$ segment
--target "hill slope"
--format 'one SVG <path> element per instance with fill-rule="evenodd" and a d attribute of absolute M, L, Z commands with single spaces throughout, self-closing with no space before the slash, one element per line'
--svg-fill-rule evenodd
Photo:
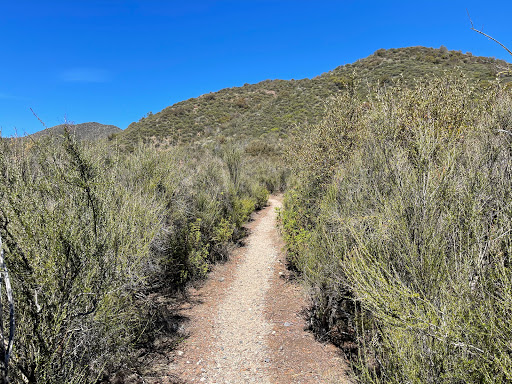
<path fill-rule="evenodd" d="M 420 47 L 410 47 L 377 51 L 368 57 L 337 68 L 312 79 L 292 80 L 268 80 L 255 84 L 246 84 L 242 87 L 229 88 L 177 103 L 155 114 L 150 115 L 132 124 L 117 137 L 122 141 L 132 143 L 140 139 L 171 142 L 182 141 L 192 141 L 211 136 L 258 137 L 265 135 L 284 137 L 292 126 L 306 122 L 317 122 L 324 111 L 325 100 L 330 96 L 347 88 L 356 80 L 358 91 L 363 93 L 367 82 L 371 84 L 385 84 L 400 76 L 408 83 L 425 76 L 458 69 L 471 79 L 482 84 L 494 80 L 501 67 L 506 67 L 509 63 L 491 58 L 473 56 L 469 53 L 464 54 L 459 51 L 449 51 L 443 47 L 439 49 Z"/>
<path fill-rule="evenodd" d="M 118 133 L 123 131 L 119 127 L 112 125 L 106 125 L 95 122 L 87 122 L 89 123 L 73 124 L 63 124 L 51 127 L 28 136 L 36 139 L 51 134 L 58 136 L 64 133 L 65 128 L 69 129 L 71 134 L 79 141 L 84 140 L 92 141 L 109 137 L 110 135 Z"/>

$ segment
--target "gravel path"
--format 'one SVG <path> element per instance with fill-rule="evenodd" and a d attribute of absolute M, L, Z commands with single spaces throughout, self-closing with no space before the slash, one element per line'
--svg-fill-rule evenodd
<path fill-rule="evenodd" d="M 278 205 L 277 200 L 271 200 L 268 212 L 258 223 L 248 241 L 244 262 L 239 266 L 233 283 L 226 293 L 224 300 L 219 304 L 215 333 L 215 342 L 211 351 L 215 369 L 207 371 L 207 376 L 212 382 L 223 383 L 246 383 L 250 382 L 265 383 L 270 382 L 266 374 L 265 366 L 270 362 L 270 356 L 265 344 L 265 339 L 272 331 L 272 326 L 266 320 L 264 316 L 265 296 L 269 288 L 269 281 L 272 274 L 271 268 L 277 257 L 277 249 L 270 236 L 270 232 L 274 230 L 276 217 L 276 213 L 274 207 Z"/>
<path fill-rule="evenodd" d="M 173 357 L 174 361 L 169 368 L 185 382 L 190 383 L 202 382 L 207 383 L 330 383 L 348 382 L 345 377 L 346 366 L 335 347 L 316 342 L 311 334 L 304 331 L 305 322 L 301 313 L 307 304 L 301 287 L 284 278 L 287 274 L 283 255 L 281 251 L 282 244 L 276 228 L 276 208 L 281 206 L 280 198 L 271 197 L 268 207 L 256 214 L 249 226 L 250 235 L 245 246 L 237 250 L 227 264 L 216 267 L 203 287 L 191 291 L 191 301 L 180 313 L 190 319 L 188 327 L 189 336 Z M 152 382 L 167 383 L 167 379 Z"/>

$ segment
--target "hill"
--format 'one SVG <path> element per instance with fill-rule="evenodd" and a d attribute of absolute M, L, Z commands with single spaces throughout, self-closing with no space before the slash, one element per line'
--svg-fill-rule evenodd
<path fill-rule="evenodd" d="M 62 124 L 45 129 L 28 136 L 32 138 L 37 139 L 50 134 L 58 136 L 63 134 L 65 129 L 68 128 L 73 136 L 80 141 L 85 140 L 92 141 L 109 137 L 110 135 L 118 133 L 123 131 L 119 127 L 112 125 L 106 125 L 95 122 L 86 122 L 88 123 L 74 124 Z"/>
<path fill-rule="evenodd" d="M 251 137 L 272 136 L 278 138 L 286 136 L 290 128 L 297 124 L 318 122 L 323 113 L 326 99 L 338 92 L 342 92 L 354 84 L 358 92 L 364 93 L 367 83 L 384 85 L 400 77 L 407 84 L 421 77 L 459 70 L 469 78 L 482 86 L 495 79 L 498 73 L 510 64 L 504 61 L 486 57 L 477 57 L 468 52 L 448 51 L 444 46 L 438 49 L 422 47 L 409 47 L 394 49 L 380 49 L 368 57 L 336 68 L 312 79 L 290 80 L 266 80 L 256 84 L 246 84 L 241 87 L 228 88 L 174 104 L 155 114 L 151 114 L 132 124 L 117 136 L 121 142 L 132 143 L 138 140 L 162 142 L 193 141 L 215 136 Z"/>

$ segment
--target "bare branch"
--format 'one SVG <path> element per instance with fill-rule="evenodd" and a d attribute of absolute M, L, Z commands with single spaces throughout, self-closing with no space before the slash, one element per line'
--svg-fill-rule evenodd
<path fill-rule="evenodd" d="M 487 34 L 482 31 L 475 28 L 472 20 L 469 14 L 469 11 L 466 9 L 471 25 L 471 30 L 472 30 L 488 38 L 498 44 L 503 48 L 511 55 L 512 55 L 512 51 L 510 50 L 503 44 L 491 36 Z"/>
<path fill-rule="evenodd" d="M 9 336 L 7 346 L 7 348 L 5 347 L 3 330 L 3 322 L 0 318 L 0 328 L 1 336 L 0 334 L 1 349 L 4 355 L 3 358 L 2 375 L 1 379 L 6 383 L 9 382 L 8 377 L 8 371 L 9 361 L 13 346 L 15 325 L 14 302 L 13 293 L 8 272 L 5 264 L 2 240 L 0 235 L 0 284 L 3 280 L 5 284 L 7 298 L 9 306 L 9 315 L 10 319 L 9 324 Z M 0 302 L 0 309 L 1 307 L 1 300 Z"/>
<path fill-rule="evenodd" d="M 48 128 L 41 118 L 36 114 L 32 108 L 29 108 L 32 113 L 38 120 L 43 126 L 46 130 Z"/>

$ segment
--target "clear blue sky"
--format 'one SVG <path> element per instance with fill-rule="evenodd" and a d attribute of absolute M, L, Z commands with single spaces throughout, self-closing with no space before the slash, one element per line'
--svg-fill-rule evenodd
<path fill-rule="evenodd" d="M 367 56 L 379 49 L 422 45 L 437 48 L 442 44 L 453 50 L 471 51 L 474 55 L 491 56 L 512 61 L 506 52 L 492 42 L 470 30 L 466 7 L 477 26 L 512 48 L 512 1 L 363 1 L 239 0 L 235 1 L 85 0 L 16 0 L 0 2 L 0 124 L 2 136 L 21 135 L 44 129 L 31 112 L 31 107 L 48 127 L 68 121 L 79 123 L 91 121 L 116 125 L 123 129 L 150 111 L 155 113 L 176 102 L 223 88 L 258 82 L 267 79 L 297 79 L 315 76 L 339 66 Z"/>

